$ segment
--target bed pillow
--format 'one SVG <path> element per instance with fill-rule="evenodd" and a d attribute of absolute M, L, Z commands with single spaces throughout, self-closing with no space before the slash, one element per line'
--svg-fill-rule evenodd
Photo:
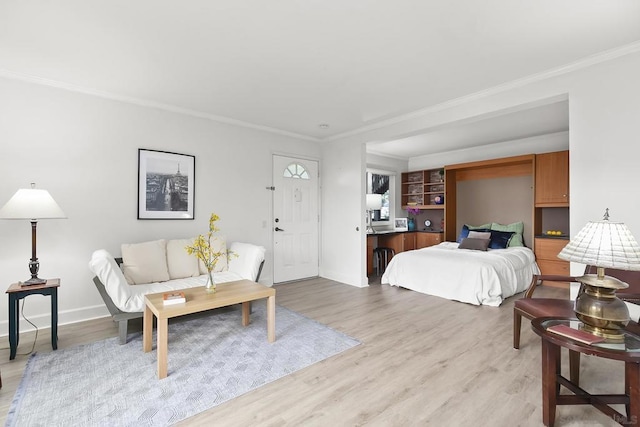
<path fill-rule="evenodd" d="M 467 238 L 479 239 L 483 239 L 490 240 L 491 238 L 491 232 L 489 231 L 482 231 L 470 230 L 468 234 Z"/>
<path fill-rule="evenodd" d="M 464 224 L 458 237 L 457 242 L 461 243 L 462 239 L 467 238 L 470 230 L 480 231 L 484 231 L 485 232 L 490 231 L 491 225 L 491 223 L 487 223 L 489 224 L 485 224 L 478 226 L 474 226 L 466 224 Z"/>
<path fill-rule="evenodd" d="M 494 249 L 506 249 L 509 245 L 510 239 L 516 234 L 513 232 L 491 231 L 491 237 L 489 245 L 489 248 Z"/>
<path fill-rule="evenodd" d="M 490 239 L 485 239 L 468 237 L 463 239 L 459 246 L 459 249 L 467 249 L 474 250 L 487 251 L 488 246 L 490 242 Z"/>
<path fill-rule="evenodd" d="M 518 222 L 506 225 L 499 224 L 495 222 L 491 224 L 490 229 L 496 231 L 511 232 L 515 233 L 511 239 L 509 243 L 509 247 L 514 247 L 525 246 L 524 241 L 523 234 L 524 230 L 524 226 L 523 222 Z"/>

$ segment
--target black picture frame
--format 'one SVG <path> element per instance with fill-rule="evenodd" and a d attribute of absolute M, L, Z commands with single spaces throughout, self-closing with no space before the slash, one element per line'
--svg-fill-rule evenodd
<path fill-rule="evenodd" d="M 186 154 L 146 149 L 140 148 L 138 152 L 138 219 L 183 219 L 194 220 L 195 184 L 195 156 Z"/>

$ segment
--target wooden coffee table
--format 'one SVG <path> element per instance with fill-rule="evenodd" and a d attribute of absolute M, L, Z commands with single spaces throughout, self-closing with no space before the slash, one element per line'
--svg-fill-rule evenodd
<path fill-rule="evenodd" d="M 242 303 L 242 326 L 248 326 L 250 319 L 250 301 L 267 298 L 267 337 L 269 342 L 275 342 L 275 289 L 247 280 L 241 280 L 217 285 L 216 292 L 211 294 L 206 292 L 204 287 L 200 287 L 185 289 L 186 302 L 167 306 L 163 305 L 163 293 L 150 294 L 145 296 L 145 307 L 143 317 L 143 349 L 145 353 L 152 350 L 153 315 L 157 318 L 157 374 L 159 379 L 165 378 L 167 374 L 168 332 L 168 319 L 175 317 Z"/>

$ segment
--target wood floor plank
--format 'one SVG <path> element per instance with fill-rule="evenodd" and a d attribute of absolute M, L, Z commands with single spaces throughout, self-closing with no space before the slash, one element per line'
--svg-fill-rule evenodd
<path fill-rule="evenodd" d="M 182 422 L 183 426 L 284 426 L 361 426 L 453 425 L 542 426 L 540 346 L 540 338 L 532 332 L 527 321 L 523 321 L 521 350 L 512 349 L 512 310 L 515 297 L 505 301 L 501 307 L 478 307 L 424 295 L 408 290 L 377 284 L 364 288 L 357 288 L 320 278 L 277 286 L 277 303 L 360 340 L 361 344 L 347 351 L 266 385 Z M 4 423 L 10 404 L 23 372 L 34 337 L 33 333 L 21 334 L 17 358 L 10 362 L 7 339 L 0 340 L 0 368 L 3 384 L 0 394 L 0 420 Z M 582 356 L 581 383 L 592 392 L 622 392 L 624 385 L 624 365 L 618 362 Z M 59 328 L 59 348 L 66 348 L 118 335 L 117 326 L 106 317 Z M 603 427 L 617 424 L 593 408 L 585 406 L 563 406 L 558 408 L 556 426 L 598 425 Z M 51 352 L 49 334 L 46 330 L 38 334 L 36 351 Z M 563 351 L 563 371 L 568 367 L 568 355 Z"/>

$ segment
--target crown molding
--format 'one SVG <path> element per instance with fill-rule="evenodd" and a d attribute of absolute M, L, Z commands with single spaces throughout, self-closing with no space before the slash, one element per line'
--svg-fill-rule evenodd
<path fill-rule="evenodd" d="M 127 96 L 106 91 L 102 91 L 59 81 L 44 78 L 37 76 L 0 69 L 0 77 L 35 84 L 56 88 L 106 99 L 159 110 L 204 119 L 221 123 L 290 137 L 315 142 L 322 141 L 317 138 L 266 126 L 251 123 L 239 120 L 175 106 L 144 99 Z"/>
<path fill-rule="evenodd" d="M 525 86 L 551 78 L 572 72 L 634 53 L 640 52 L 640 40 L 626 45 L 588 56 L 577 61 L 542 72 L 534 74 L 451 100 L 391 118 L 383 120 L 349 131 L 323 138 L 322 142 L 329 142 L 361 134 L 365 132 L 379 129 L 409 120 L 421 117 L 481 99 Z"/>

